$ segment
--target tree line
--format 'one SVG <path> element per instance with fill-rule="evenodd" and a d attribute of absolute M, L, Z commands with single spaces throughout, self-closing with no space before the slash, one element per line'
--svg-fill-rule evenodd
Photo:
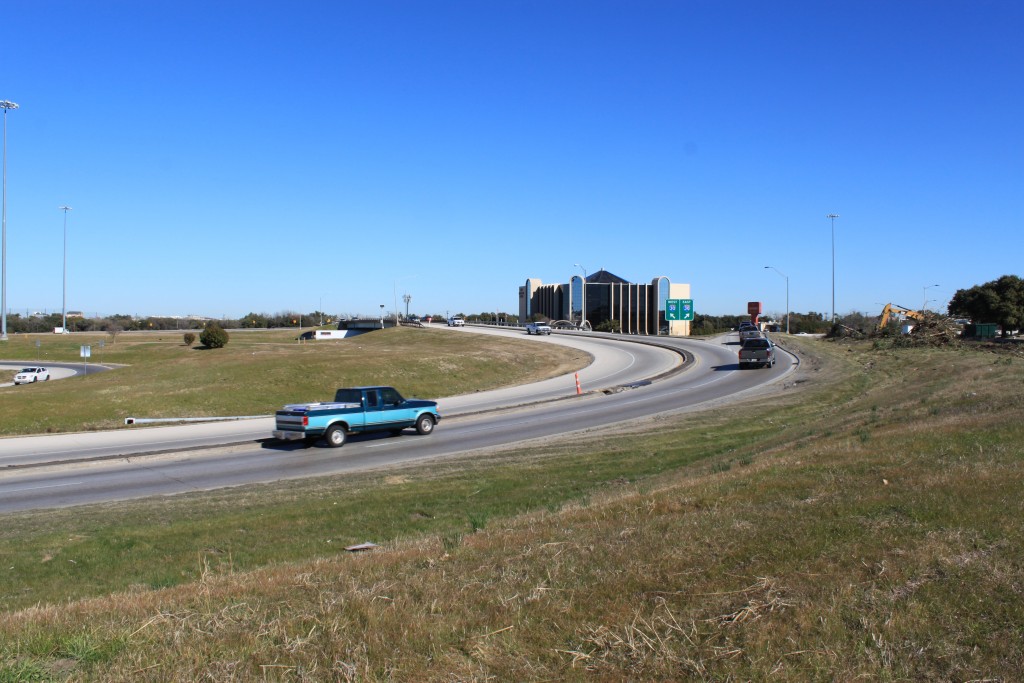
<path fill-rule="evenodd" d="M 226 329 L 259 329 L 306 328 L 330 325 L 334 328 L 340 320 L 367 316 L 329 314 L 322 311 L 304 312 L 286 311 L 273 314 L 251 312 L 237 319 L 187 318 L 153 316 L 141 317 L 122 314 L 92 317 L 69 317 L 66 324 L 68 331 L 117 333 L 123 331 L 158 330 L 203 330 L 211 321 Z M 997 323 L 1005 335 L 1024 328 L 1024 280 L 1014 275 L 1005 275 L 995 280 L 956 291 L 949 304 L 947 313 L 952 317 L 968 319 L 977 323 Z M 10 333 L 46 333 L 62 326 L 64 317 L 58 313 L 29 315 L 8 313 L 7 328 Z M 749 317 L 744 315 L 726 315 L 716 316 L 696 313 L 690 331 L 695 335 L 710 335 L 732 330 Z M 826 334 L 832 327 L 827 314 L 812 311 L 807 313 L 789 313 L 790 333 Z M 484 312 L 476 313 L 450 312 L 452 316 L 461 317 L 472 323 L 519 325 L 518 315 L 502 312 Z M 846 327 L 868 332 L 878 324 L 878 314 L 871 315 L 859 312 L 851 312 L 838 317 L 837 321 Z M 770 319 L 783 331 L 787 328 L 784 314 L 761 315 L 761 320 Z M 438 313 L 432 315 L 408 316 L 414 319 L 445 320 L 445 315 Z M 384 318 L 392 319 L 395 311 L 383 311 Z"/>

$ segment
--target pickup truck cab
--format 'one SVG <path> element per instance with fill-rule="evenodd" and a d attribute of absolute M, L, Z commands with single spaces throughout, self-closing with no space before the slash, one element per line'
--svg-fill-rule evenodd
<path fill-rule="evenodd" d="M 378 386 L 366 386 L 338 389 L 332 402 L 297 404 L 289 404 L 276 412 L 276 428 L 273 432 L 274 437 L 281 440 L 303 440 L 310 445 L 322 437 L 329 447 L 339 447 L 345 444 L 348 434 L 389 431 L 397 435 L 405 428 L 413 426 L 420 435 L 430 434 L 441 418 L 435 401 L 404 398 L 394 387 Z"/>
<path fill-rule="evenodd" d="M 551 334 L 551 328 L 547 323 L 534 322 L 526 324 L 526 331 L 528 335 L 534 335 L 532 334 L 540 335 L 544 334 L 549 335 Z"/>
<path fill-rule="evenodd" d="M 738 355 L 738 360 L 740 369 L 751 367 L 773 367 L 775 362 L 774 344 L 767 338 L 762 337 L 743 339 Z"/>

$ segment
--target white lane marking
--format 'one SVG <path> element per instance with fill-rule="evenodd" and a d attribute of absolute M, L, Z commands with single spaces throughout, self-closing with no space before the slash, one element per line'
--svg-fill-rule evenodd
<path fill-rule="evenodd" d="M 22 492 L 57 488 L 81 485 L 85 483 L 84 481 L 80 481 L 76 482 L 72 482 L 63 484 L 56 484 L 43 486 L 39 486 L 17 489 L 11 489 L 6 492 L 9 493 L 18 493 Z"/>

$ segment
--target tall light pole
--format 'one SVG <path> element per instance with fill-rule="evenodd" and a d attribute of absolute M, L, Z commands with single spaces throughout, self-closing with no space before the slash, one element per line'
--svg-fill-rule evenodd
<path fill-rule="evenodd" d="M 922 313 L 925 313 L 927 308 L 927 291 L 929 288 L 941 286 L 938 284 L 931 285 L 923 286 L 923 298 Z"/>
<path fill-rule="evenodd" d="M 789 295 L 789 278 L 775 267 L 771 266 L 765 266 L 766 269 L 771 269 L 773 270 L 785 279 L 786 285 L 786 333 L 790 334 L 790 318 Z"/>
<path fill-rule="evenodd" d="M 383 331 L 384 327 L 384 310 L 385 306 L 384 304 L 380 304 L 380 320 L 381 328 Z"/>
<path fill-rule="evenodd" d="M 407 320 L 409 316 L 409 304 L 412 297 L 407 292 L 402 298 L 405 304 L 405 316 Z"/>
<path fill-rule="evenodd" d="M 2 326 L 0 326 L 0 341 L 8 340 L 7 331 L 7 314 L 6 297 L 7 293 L 6 274 L 6 202 L 7 192 L 7 114 L 9 110 L 18 109 L 19 105 L 6 99 L 0 102 L 0 107 L 4 112 L 3 137 L 3 168 L 2 211 L 2 255 L 0 255 L 0 292 L 0 317 L 2 317 Z"/>
<path fill-rule="evenodd" d="M 573 266 L 580 268 L 583 273 L 584 277 L 584 281 L 586 281 L 587 277 L 587 271 L 581 264 L 577 263 Z"/>
<path fill-rule="evenodd" d="M 62 332 L 67 333 L 66 318 L 66 298 L 67 248 L 67 212 L 73 208 L 65 205 L 58 208 L 64 212 L 63 248 L 63 284 L 62 307 Z"/>
<path fill-rule="evenodd" d="M 832 250 L 832 315 L 831 322 L 835 324 L 835 242 L 834 220 L 840 216 L 838 214 L 830 213 L 825 216 L 831 220 Z"/>

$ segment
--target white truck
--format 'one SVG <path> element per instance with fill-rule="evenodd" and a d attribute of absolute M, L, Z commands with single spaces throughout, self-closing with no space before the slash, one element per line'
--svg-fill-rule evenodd
<path fill-rule="evenodd" d="M 526 331 L 528 335 L 550 335 L 552 330 L 548 324 L 540 322 L 531 322 L 526 325 Z"/>

